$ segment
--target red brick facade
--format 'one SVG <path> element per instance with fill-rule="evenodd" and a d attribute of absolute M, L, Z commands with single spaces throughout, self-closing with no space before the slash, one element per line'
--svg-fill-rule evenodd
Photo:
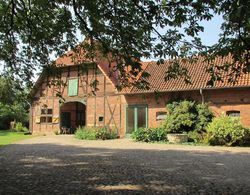
<path fill-rule="evenodd" d="M 152 127 L 159 126 L 163 120 L 157 120 L 157 113 L 166 111 L 165 107 L 167 102 L 172 99 L 192 99 L 201 102 L 206 102 L 217 116 L 231 110 L 240 111 L 241 120 L 244 125 L 250 127 L 250 88 L 246 87 L 239 88 L 210 89 L 182 91 L 176 92 L 162 92 L 157 94 L 153 93 L 124 94 L 118 93 L 112 81 L 103 73 L 101 69 L 97 71 L 90 67 L 87 72 L 82 73 L 77 65 L 69 67 L 63 68 L 60 78 L 67 86 L 61 87 L 46 84 L 55 77 L 44 77 L 41 81 L 36 91 L 30 114 L 30 129 L 35 134 L 43 134 L 52 133 L 60 130 L 61 122 L 62 112 L 66 111 L 71 113 L 70 120 L 71 126 L 75 128 L 81 123 L 87 126 L 102 126 L 107 125 L 118 130 L 119 135 L 122 137 L 126 135 L 126 108 L 130 105 L 143 105 L 147 107 L 147 126 Z M 78 78 L 78 96 L 68 97 L 68 89 L 67 81 L 72 78 Z M 91 87 L 91 83 L 94 79 L 98 80 L 97 91 L 93 93 L 93 87 Z M 55 94 L 59 91 L 64 99 L 63 103 L 60 103 L 59 99 Z M 44 115 L 41 110 L 45 108 L 53 110 Z M 80 114 L 76 117 L 77 109 Z"/>

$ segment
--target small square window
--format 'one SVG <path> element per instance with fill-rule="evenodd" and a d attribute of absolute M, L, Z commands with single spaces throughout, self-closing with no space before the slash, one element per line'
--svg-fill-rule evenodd
<path fill-rule="evenodd" d="M 234 110 L 230 110 L 232 111 L 227 111 L 226 114 L 227 115 L 231 117 L 240 117 L 240 111 Z"/>
<path fill-rule="evenodd" d="M 167 112 L 156 112 L 156 121 L 158 121 L 165 120 L 167 116 Z"/>
<path fill-rule="evenodd" d="M 52 114 L 53 113 L 52 109 L 47 109 L 47 114 Z"/>
<path fill-rule="evenodd" d="M 47 114 L 47 109 L 41 109 L 41 115 L 43 115 Z"/>
<path fill-rule="evenodd" d="M 104 117 L 103 116 L 99 116 L 99 122 L 103 122 L 104 121 Z"/>
<path fill-rule="evenodd" d="M 40 117 L 40 123 L 46 123 L 46 118 L 47 117 L 44 116 Z"/>
<path fill-rule="evenodd" d="M 52 123 L 52 117 L 47 117 L 47 123 Z"/>

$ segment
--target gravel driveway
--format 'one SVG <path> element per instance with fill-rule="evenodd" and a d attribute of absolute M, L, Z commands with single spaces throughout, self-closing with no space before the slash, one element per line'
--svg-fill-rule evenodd
<path fill-rule="evenodd" d="M 187 146 L 163 144 L 156 144 L 136 143 L 128 139 L 113 140 L 107 141 L 85 141 L 77 140 L 70 136 L 65 135 L 63 136 L 51 136 L 37 137 L 0 148 L 0 194 L 114 194 L 195 194 L 250 194 L 250 148 L 231 148 L 223 147 Z"/>

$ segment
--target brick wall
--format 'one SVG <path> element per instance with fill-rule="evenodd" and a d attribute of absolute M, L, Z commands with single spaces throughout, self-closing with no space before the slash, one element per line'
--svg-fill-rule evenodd
<path fill-rule="evenodd" d="M 241 120 L 243 125 L 250 128 L 250 89 L 248 88 L 243 89 L 237 88 L 239 89 L 215 89 L 203 90 L 204 102 L 208 104 L 210 108 L 217 117 L 222 114 L 226 114 L 227 111 L 233 110 L 240 111 Z M 187 99 L 191 99 L 201 103 L 202 101 L 202 97 L 199 91 L 188 91 L 184 92 L 174 92 L 170 93 L 150 94 L 126 95 L 126 104 L 146 104 L 148 107 L 148 127 L 155 127 L 161 125 L 162 121 L 156 121 L 156 113 L 162 111 L 166 111 L 166 103 L 170 100 Z"/>
<path fill-rule="evenodd" d="M 156 94 L 150 93 L 146 94 L 120 95 L 115 89 L 115 87 L 109 78 L 104 75 L 101 71 L 96 71 L 90 68 L 87 73 L 80 70 L 75 66 L 68 68 L 62 68 L 61 76 L 61 80 L 67 83 L 68 79 L 73 78 L 79 78 L 79 83 L 78 96 L 68 97 L 68 91 L 67 86 L 61 87 L 48 85 L 46 81 L 50 81 L 54 78 L 52 77 L 45 78 L 35 94 L 35 98 L 32 104 L 32 108 L 30 113 L 31 121 L 30 127 L 33 131 L 33 133 L 43 134 L 44 133 L 52 133 L 60 129 L 60 110 L 61 106 L 59 102 L 59 98 L 55 95 L 58 90 L 62 95 L 66 102 L 81 102 L 86 105 L 86 126 L 102 126 L 107 125 L 118 130 L 121 137 L 125 136 L 126 128 L 126 105 L 147 105 L 148 109 L 148 127 L 155 127 L 161 125 L 162 121 L 156 119 L 157 112 L 162 112 L 166 111 L 165 105 L 169 100 L 180 99 L 192 99 L 201 102 L 202 98 L 200 91 L 190 91 L 182 92 L 160 93 Z M 203 99 L 210 107 L 216 116 L 225 113 L 230 110 L 236 110 L 240 112 L 242 123 L 246 126 L 250 127 L 250 92 L 249 88 L 238 88 L 236 89 L 211 89 L 203 90 Z M 36 120 L 41 116 L 41 108 L 45 105 L 53 110 L 53 118 L 59 118 L 59 120 L 51 123 L 37 123 Z M 98 89 L 93 95 L 93 89 L 90 84 L 96 78 L 99 82 L 97 87 Z"/>
<path fill-rule="evenodd" d="M 119 130 L 124 129 L 124 125 L 122 123 L 121 115 L 124 110 L 121 106 L 122 95 L 118 95 L 114 85 L 109 78 L 104 75 L 100 70 L 96 70 L 93 68 L 89 68 L 86 72 L 86 68 L 83 72 L 76 66 L 61 68 L 60 78 L 62 82 L 66 84 L 66 86 L 52 86 L 47 83 L 53 80 L 53 77 L 46 77 L 41 84 L 38 89 L 35 95 L 35 99 L 32 104 L 32 108 L 30 114 L 31 119 L 31 123 L 30 127 L 34 134 L 52 133 L 60 130 L 60 112 L 65 111 L 71 111 L 72 124 L 75 124 L 74 102 L 81 102 L 86 105 L 86 126 L 102 126 L 107 125 L 111 127 Z M 50 123 L 40 123 L 36 121 L 41 115 L 41 109 L 45 106 L 53 110 L 53 118 L 59 117 L 59 121 Z M 74 78 L 79 78 L 78 89 L 78 96 L 68 97 L 68 85 L 67 87 L 68 80 Z M 60 104 L 59 99 L 55 94 L 59 91 L 64 99 L 64 102 Z M 98 80 L 97 90 L 93 90 L 91 84 L 94 80 Z"/>

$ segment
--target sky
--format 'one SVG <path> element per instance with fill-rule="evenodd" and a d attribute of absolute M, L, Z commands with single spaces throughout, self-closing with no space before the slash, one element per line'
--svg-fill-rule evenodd
<path fill-rule="evenodd" d="M 201 23 L 204 27 L 204 32 L 202 33 L 200 33 L 200 37 L 205 45 L 211 46 L 211 45 L 216 43 L 218 41 L 219 35 L 221 32 L 221 31 L 220 27 L 223 21 L 222 16 L 216 15 L 212 20 L 208 21 L 201 22 Z"/>
<path fill-rule="evenodd" d="M 219 35 L 221 31 L 220 27 L 222 22 L 223 21 L 222 16 L 216 15 L 209 21 L 204 21 L 200 23 L 204 26 L 204 32 L 202 32 L 200 33 L 200 37 L 202 41 L 204 44 L 209 46 L 214 44 L 218 41 L 219 37 Z M 78 31 L 77 36 L 78 40 L 83 40 L 83 38 L 79 32 Z M 3 69 L 3 65 L 0 61 L 0 73 Z M 157 60 L 152 58 L 153 59 L 143 59 L 143 61 L 146 61 Z M 55 58 L 55 56 L 51 55 L 52 58 Z"/>

